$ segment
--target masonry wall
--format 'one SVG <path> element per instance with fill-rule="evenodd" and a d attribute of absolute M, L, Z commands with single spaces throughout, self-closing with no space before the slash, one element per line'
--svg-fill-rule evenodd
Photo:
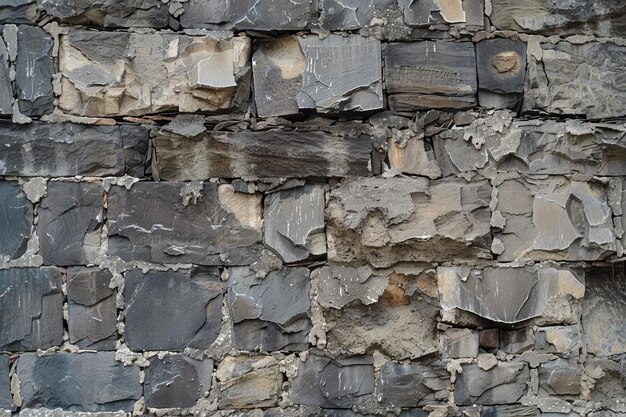
<path fill-rule="evenodd" d="M 162 0 L 0 0 L 0 411 L 1 416 L 325 416 L 626 417 L 626 123 L 626 4 L 621 0 Z"/>

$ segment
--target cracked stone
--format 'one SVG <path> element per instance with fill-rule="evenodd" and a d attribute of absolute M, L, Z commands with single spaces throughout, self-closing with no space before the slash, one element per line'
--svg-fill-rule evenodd
<path fill-rule="evenodd" d="M 508 39 L 489 39 L 476 43 L 476 55 L 478 82 L 478 100 L 481 107 L 496 108 L 508 108 L 516 110 L 521 109 L 524 87 L 526 64 L 526 44 Z"/>
<path fill-rule="evenodd" d="M 53 109 L 54 94 L 52 84 L 52 77 L 55 71 L 52 55 L 53 41 L 52 37 L 41 28 L 32 26 L 20 25 L 17 32 L 17 58 L 15 62 L 16 72 L 16 77 L 15 81 L 20 112 L 26 116 L 39 116 L 51 113 Z"/>
<path fill-rule="evenodd" d="M 444 404 L 449 394 L 450 376 L 443 362 L 434 362 L 427 365 L 417 364 L 409 364 L 405 365 L 392 362 L 387 362 L 381 369 L 376 391 L 378 396 L 378 401 L 384 404 L 390 404 L 400 407 L 415 407 L 427 404 Z"/>
<path fill-rule="evenodd" d="M 398 135 L 389 139 L 388 144 L 388 156 L 391 168 L 399 171 L 403 173 L 424 176 L 433 179 L 441 177 L 441 171 L 434 156 L 432 149 L 427 150 L 425 140 L 412 137 L 402 143 Z"/>
<path fill-rule="evenodd" d="M 40 252 L 45 264 L 52 264 L 64 266 L 94 263 L 100 248 L 101 230 L 105 215 L 103 202 L 104 190 L 101 183 L 81 183 L 52 181 L 48 183 L 47 194 L 42 200 L 38 212 L 39 220 L 37 230 L 40 247 Z"/>
<path fill-rule="evenodd" d="M 37 4 L 36 0 L 5 0 L 0 3 L 0 25 L 5 24 L 33 24 L 37 17 Z"/>
<path fill-rule="evenodd" d="M 464 24 L 470 27 L 475 26 L 477 29 L 484 26 L 484 17 L 483 13 L 484 7 L 482 0 L 426 0 L 417 2 L 409 0 L 398 0 L 403 7 L 405 23 L 412 26 L 428 26 L 442 24 Z"/>
<path fill-rule="evenodd" d="M 35 354 L 23 354 L 18 358 L 17 373 L 20 383 L 20 389 L 24 408 L 46 407 L 51 408 L 59 407 L 69 411 L 97 412 L 102 411 L 132 411 L 134 402 L 141 397 L 140 370 L 137 365 L 126 366 L 116 361 L 114 352 L 82 353 L 70 353 L 62 352 L 49 356 L 39 357 Z"/>
<path fill-rule="evenodd" d="M 457 376 L 455 387 L 455 404 L 460 405 L 469 405 L 476 404 L 485 405 L 508 404 L 517 403 L 527 390 L 527 382 L 530 378 L 528 366 L 525 364 L 517 362 L 505 362 L 498 365 L 498 366 L 487 371 L 480 369 L 477 364 L 462 365 L 462 373 Z"/>
<path fill-rule="evenodd" d="M 579 364 L 575 364 L 564 359 L 557 359 L 542 364 L 539 368 L 539 373 L 540 389 L 544 390 L 550 395 L 576 395 L 580 394 L 581 388 L 582 368 Z"/>
<path fill-rule="evenodd" d="M 323 28 L 330 31 L 359 29 L 369 24 L 374 17 L 375 10 L 380 8 L 393 6 L 393 1 L 369 0 L 365 1 L 359 0 L 323 0 L 322 5 L 322 10 L 320 18 L 320 23 Z"/>
<path fill-rule="evenodd" d="M 318 270 L 314 271 L 318 284 L 318 292 L 317 299 L 320 305 L 327 308 L 331 308 L 340 309 L 355 300 L 359 300 L 362 304 L 367 305 L 375 303 L 389 285 L 389 278 L 384 275 L 378 275 L 368 266 L 362 266 L 358 268 L 331 263 L 324 266 Z"/>
<path fill-rule="evenodd" d="M 243 409 L 267 407 L 274 407 L 278 405 L 283 378 L 280 372 L 278 361 L 270 356 L 239 356 L 225 358 L 219 365 L 215 375 L 218 381 L 219 399 L 219 408 L 228 408 Z"/>
<path fill-rule="evenodd" d="M 28 200 L 22 189 L 16 182 L 6 181 L 0 181 L 0 214 L 0 237 L 0 258 L 5 260 L 18 258 L 24 254 L 27 248 L 27 244 L 32 232 L 33 218 L 33 206 Z"/>
<path fill-rule="evenodd" d="M 0 37 L 0 115 L 8 115 L 12 114 L 13 98 L 13 92 L 9 69 L 9 56 L 7 48 L 1 36 Z M 0 6 L 0 17 L 2 12 Z"/>
<path fill-rule="evenodd" d="M 156 357 L 150 358 L 150 364 L 145 371 L 144 385 L 144 395 L 147 408 L 186 408 L 193 407 L 196 403 L 211 387 L 211 380 L 213 369 L 213 361 L 209 359 L 199 361 L 180 354 L 168 354 L 162 358 Z"/>
<path fill-rule="evenodd" d="M 270 271 L 265 278 L 258 278 L 250 267 L 229 267 L 229 301 L 233 330 L 233 344 L 236 349 L 249 351 L 258 350 L 270 352 L 279 350 L 292 351 L 299 351 L 308 349 L 308 334 L 311 328 L 309 295 L 310 289 L 309 269 L 302 267 L 286 267 L 277 271 Z"/>
<path fill-rule="evenodd" d="M 441 347 L 440 351 L 443 357 L 452 358 L 474 358 L 478 355 L 479 345 L 479 339 L 478 332 L 468 329 L 454 328 L 450 328 L 445 330 L 441 336 Z"/>
<path fill-rule="evenodd" d="M 535 349 L 551 353 L 559 353 L 578 352 L 582 345 L 580 329 L 578 325 L 573 325 L 571 326 L 562 326 L 540 327 L 536 329 Z"/>
<path fill-rule="evenodd" d="M 11 393 L 11 384 L 9 376 L 10 367 L 9 364 L 9 357 L 5 355 L 0 355 L 0 410 L 16 411 L 16 406 L 13 400 Z"/>
<path fill-rule="evenodd" d="M 181 351 L 187 347 L 205 350 L 216 340 L 221 330 L 223 289 L 217 268 L 197 267 L 192 269 L 173 271 L 159 271 L 155 270 L 145 273 L 136 269 L 124 273 L 125 331 L 126 343 L 132 351 L 158 350 Z"/>

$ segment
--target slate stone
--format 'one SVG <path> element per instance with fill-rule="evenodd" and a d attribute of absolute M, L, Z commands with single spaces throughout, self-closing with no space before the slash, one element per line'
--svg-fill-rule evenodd
<path fill-rule="evenodd" d="M 50 356 L 39 357 L 35 354 L 24 354 L 19 357 L 16 372 L 20 382 L 20 391 L 24 408 L 61 408 L 65 410 L 94 412 L 105 411 L 132 411 L 134 402 L 141 397 L 140 370 L 137 365 L 126 366 L 116 361 L 114 352 L 82 353 L 71 353 L 61 352 Z"/>
<path fill-rule="evenodd" d="M 355 405 L 361 404 L 371 398 L 374 388 L 375 379 L 374 375 L 373 358 L 367 355 L 360 355 L 343 358 L 332 359 L 313 353 L 308 356 L 306 360 L 299 363 L 297 375 L 293 381 L 289 396 L 291 401 L 298 404 L 317 406 L 324 408 L 350 408 Z"/>
<path fill-rule="evenodd" d="M 477 331 L 473 331 L 469 329 L 452 328 L 444 330 L 441 336 L 441 348 L 440 350 L 443 357 L 452 358 L 475 358 L 478 354 L 479 340 Z"/>
<path fill-rule="evenodd" d="M 33 222 L 33 206 L 27 199 L 21 188 L 16 182 L 4 181 L 0 181 L 0 213 L 3 213 L 0 217 L 0 257 L 6 260 L 19 258 L 26 250 L 28 239 L 30 239 Z"/>
<path fill-rule="evenodd" d="M 581 393 L 581 381 L 583 373 L 581 365 L 570 362 L 564 359 L 557 359 L 542 364 L 538 369 L 539 375 L 539 383 L 540 389 L 548 393 L 548 395 L 571 395 L 575 396 Z"/>
<path fill-rule="evenodd" d="M 27 116 L 39 116 L 51 113 L 54 107 L 54 95 L 52 87 L 52 76 L 55 72 L 52 56 L 53 38 L 41 28 L 32 26 L 19 25 L 17 35 L 17 58 L 15 62 L 16 72 L 16 86 L 20 112 Z"/>
<path fill-rule="evenodd" d="M 94 126 L 69 123 L 52 124 L 37 122 L 25 125 L 0 124 L 0 162 L 0 173 L 4 175 L 26 176 L 62 177 L 79 175 L 86 176 L 118 176 L 126 174 L 136 177 L 144 177 L 144 165 L 148 148 L 149 131 L 141 126 L 124 125 L 104 126 Z"/>
<path fill-rule="evenodd" d="M 0 410 L 16 411 L 16 406 L 14 403 L 13 398 L 11 394 L 11 386 L 9 374 L 10 368 L 9 357 L 4 355 L 0 355 Z"/>
<path fill-rule="evenodd" d="M 478 81 L 478 100 L 481 107 L 520 109 L 522 104 L 526 67 L 526 43 L 499 38 L 501 39 L 490 39 L 475 43 Z"/>
<path fill-rule="evenodd" d="M 31 24 L 37 19 L 37 4 L 36 0 L 3 0 L 0 4 L 0 24 Z"/>
<path fill-rule="evenodd" d="M 462 365 L 462 373 L 456 378 L 454 400 L 456 405 L 471 405 L 475 404 L 484 405 L 507 404 L 516 403 L 525 393 L 527 389 L 527 382 L 530 377 L 528 366 L 525 364 L 517 362 L 502 362 L 497 366 L 487 371 L 480 369 L 478 365 L 472 364 Z"/>
<path fill-rule="evenodd" d="M 492 328 L 494 329 L 487 329 L 479 331 L 479 347 L 486 349 L 494 349 L 499 348 L 500 344 L 499 335 L 500 333 L 498 329 Z"/>
<path fill-rule="evenodd" d="M 13 93 L 11 81 L 9 73 L 9 56 L 7 48 L 0 35 L 0 115 L 7 115 L 12 114 L 13 97 Z M 0 6 L 0 14 L 2 14 Z"/>
<path fill-rule="evenodd" d="M 377 7 L 392 6 L 394 2 L 390 1 L 383 2 L 374 0 L 365 1 L 355 0 L 322 0 L 322 12 L 320 18 L 320 23 L 323 28 L 330 31 L 343 30 L 352 30 L 361 28 L 368 25 L 374 16 L 374 13 Z M 385 3 L 384 6 L 377 3 Z"/>
<path fill-rule="evenodd" d="M 123 187 L 112 187 L 108 195 L 108 253 L 127 261 L 134 260 L 158 263 L 191 263 L 203 265 L 232 265 L 251 264 L 261 252 L 261 195 L 235 194 L 232 186 L 206 183 L 189 186 L 182 183 L 163 183 L 141 182 L 133 185 L 130 190 Z"/>
<path fill-rule="evenodd" d="M 125 273 L 124 300 L 125 331 L 126 343 L 132 351 L 156 350 L 182 351 L 186 347 L 206 350 L 217 338 L 221 330 L 223 290 L 217 268 L 196 267 L 191 269 L 174 271 L 161 271 L 153 270 L 144 274 L 141 270 L 134 269 Z"/>
<path fill-rule="evenodd" d="M 156 357 L 150 358 L 150 364 L 145 371 L 144 385 L 144 395 L 147 408 L 188 408 L 194 406 L 203 395 L 210 390 L 213 367 L 213 361 L 209 359 L 199 361 L 184 355 L 167 354 L 162 358 Z"/>
<path fill-rule="evenodd" d="M 257 408 L 274 407 L 278 405 L 283 378 L 276 358 L 269 356 L 239 356 L 235 357 L 226 357 L 220 364 L 215 374 L 218 384 L 218 401 L 220 408 L 248 409 Z"/>
<path fill-rule="evenodd" d="M 82 183 L 53 181 L 48 183 L 46 196 L 42 199 L 38 212 L 39 221 L 37 227 L 41 255 L 45 264 L 51 264 L 65 266 L 72 265 L 89 264 L 94 262 L 100 248 L 101 230 L 105 217 L 103 201 L 104 191 L 101 183 Z"/>
<path fill-rule="evenodd" d="M 535 337 L 532 329 L 528 328 L 523 328 L 525 329 L 506 331 L 500 331 L 500 349 L 505 352 L 511 354 L 519 354 L 534 348 L 535 342 Z"/>
<path fill-rule="evenodd" d="M 314 271 L 312 275 L 316 277 L 318 289 L 317 300 L 322 307 L 340 309 L 353 301 L 358 300 L 365 305 L 375 303 L 389 285 L 389 278 L 383 274 L 378 274 L 372 270 L 369 266 L 353 267 L 334 263 L 329 263 Z"/>
<path fill-rule="evenodd" d="M 463 109 L 473 107 L 476 103 L 477 81 L 475 48 L 471 42 L 463 42 L 423 41 L 417 42 L 390 43 L 385 50 L 385 77 L 390 109 L 399 112 L 408 112 L 427 109 Z"/>
<path fill-rule="evenodd" d="M 277 192 L 270 194 L 265 198 L 264 219 L 264 240 L 266 245 L 273 249 L 288 263 L 304 260 L 313 255 L 320 255 L 326 252 L 326 244 L 324 230 L 324 215 L 325 201 L 323 188 L 319 186 L 307 185 L 306 186 Z"/>
<path fill-rule="evenodd" d="M 61 289 L 62 281 L 61 274 L 58 269 L 51 267 L 41 267 L 39 268 L 16 268 L 0 270 L 0 322 L 4 323 L 0 330 L 0 349 L 10 351 L 29 351 L 62 345 L 63 339 L 63 294 Z"/>
<path fill-rule="evenodd" d="M 428 364 L 400 364 L 393 362 L 389 362 L 382 366 L 376 390 L 379 402 L 400 407 L 415 407 L 430 404 L 442 404 L 446 402 L 449 394 L 450 376 L 443 362 L 435 362 Z"/>
<path fill-rule="evenodd" d="M 309 295 L 310 289 L 309 269 L 302 267 L 289 267 L 269 272 L 265 278 L 258 278 L 250 267 L 233 267 L 228 269 L 229 304 L 231 315 L 233 334 L 233 345 L 236 349 L 249 351 L 258 350 L 270 352 L 279 350 L 290 351 L 300 351 L 308 348 L 308 334 L 311 328 Z"/>
<path fill-rule="evenodd" d="M 546 414 L 542 414 L 537 408 L 533 407 L 518 405 L 506 405 L 502 406 L 493 406 L 483 407 L 480 414 L 480 417 L 541 417 L 546 416 Z M 555 416 L 553 417 L 566 417 L 563 415 Z"/>
<path fill-rule="evenodd" d="M 117 319 L 116 296 L 117 292 L 109 287 L 113 276 L 109 270 L 101 270 L 96 267 L 69 267 L 67 273 L 67 290 L 69 317 L 68 316 L 69 338 L 71 343 L 85 349 L 114 350 L 117 337 Z"/>
<path fill-rule="evenodd" d="M 387 154 L 391 168 L 403 173 L 424 176 L 433 179 L 441 177 L 441 172 L 436 161 L 432 150 L 426 141 L 415 136 L 407 137 L 401 133 L 406 131 L 393 131 L 398 133 L 392 136 L 388 141 L 388 150 Z"/>
<path fill-rule="evenodd" d="M 536 329 L 535 346 L 535 350 L 538 350 L 550 353 L 565 353 L 572 352 L 577 353 L 582 346 L 581 331 L 580 326 L 576 325 L 572 325 L 570 326 L 560 326 L 540 327 Z"/>
<path fill-rule="evenodd" d="M 333 135 L 331 129 L 328 133 L 323 131 L 309 132 L 287 131 L 275 131 L 209 132 L 200 138 L 192 139 L 162 131 L 153 140 L 157 153 L 152 165 L 161 180 L 172 181 L 186 181 L 222 177 L 230 178 L 243 177 L 255 177 L 270 178 L 275 177 L 294 178 L 364 176 L 369 174 L 368 166 L 372 149 L 372 138 L 361 131 L 343 136 Z"/>
<path fill-rule="evenodd" d="M 427 0 L 416 2 L 409 0 L 397 0 L 403 7 L 404 15 L 404 19 L 407 24 L 414 26 L 433 26 L 443 24 L 462 24 L 469 27 L 475 26 L 477 30 L 484 25 L 484 16 L 483 12 L 484 6 L 482 0 L 455 0 L 451 1 Z"/>

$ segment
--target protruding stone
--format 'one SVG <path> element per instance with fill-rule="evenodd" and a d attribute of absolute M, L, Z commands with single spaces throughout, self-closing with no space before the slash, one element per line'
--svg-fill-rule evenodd
<path fill-rule="evenodd" d="M 219 365 L 215 375 L 218 381 L 219 399 L 220 408 L 227 408 L 242 409 L 272 407 L 277 406 L 283 378 L 279 370 L 279 363 L 273 356 L 240 356 L 225 358 Z"/>
<path fill-rule="evenodd" d="M 28 240 L 32 234 L 33 216 L 33 207 L 26 197 L 22 189 L 16 182 L 0 181 L 0 219 L 0 256 L 3 260 L 16 259 L 23 255 L 26 250 Z"/>
<path fill-rule="evenodd" d="M 469 329 L 453 328 L 449 328 L 444 331 L 441 336 L 441 348 L 440 350 L 443 356 L 449 358 L 475 358 L 478 354 L 479 343 L 478 332 Z"/>
<path fill-rule="evenodd" d="M 483 405 L 506 404 L 516 403 L 523 396 L 527 389 L 527 382 L 530 376 L 527 364 L 516 362 L 505 362 L 487 371 L 480 369 L 476 364 L 463 365 L 461 374 L 457 376 L 455 387 L 455 404 L 460 405 L 469 405 L 478 404 Z"/>
<path fill-rule="evenodd" d="M 404 365 L 393 362 L 389 362 L 382 366 L 379 380 L 377 387 L 378 401 L 384 404 L 389 404 L 401 407 L 416 407 L 426 404 L 443 403 L 448 399 L 450 385 L 449 380 L 450 376 L 443 363 L 435 362 L 425 365 L 418 364 L 412 365 Z"/>
<path fill-rule="evenodd" d="M 478 99 L 480 106 L 492 108 L 508 108 L 517 110 L 521 108 L 524 89 L 526 66 L 526 43 L 499 38 L 480 41 L 476 45 L 476 55 L 478 82 Z"/>
<path fill-rule="evenodd" d="M 539 367 L 539 371 L 540 389 L 545 390 L 550 395 L 580 395 L 581 387 L 582 367 L 578 364 L 572 363 L 564 359 L 557 359 L 552 361 L 544 363 Z"/>
<path fill-rule="evenodd" d="M 17 58 L 15 63 L 16 71 L 16 77 L 17 97 L 19 101 L 19 111 L 26 116 L 41 116 L 52 112 L 54 99 L 52 83 L 52 77 L 55 72 L 52 55 L 53 41 L 52 37 L 41 28 L 35 26 L 19 25 L 17 35 Z"/>

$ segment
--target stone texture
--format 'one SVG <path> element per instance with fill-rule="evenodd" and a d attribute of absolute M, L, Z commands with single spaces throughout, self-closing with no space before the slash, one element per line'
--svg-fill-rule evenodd
<path fill-rule="evenodd" d="M 13 92 L 9 69 L 9 56 L 7 48 L 0 35 L 0 115 L 12 114 L 13 98 Z M 0 17 L 2 12 L 0 7 Z"/>
<path fill-rule="evenodd" d="M 60 345 L 63 341 L 63 296 L 61 288 L 62 282 L 61 274 L 58 269 L 51 267 L 39 268 L 16 268 L 0 270 L 0 322 L 4 324 L 0 329 L 0 346 L 1 350 L 16 351 L 43 349 Z"/>
<path fill-rule="evenodd" d="M 516 403 L 528 389 L 526 384 L 529 379 L 529 371 L 527 365 L 519 362 L 505 362 L 487 371 L 480 369 L 476 364 L 463 365 L 461 374 L 456 378 L 454 400 L 456 405 L 471 405 L 476 404 L 483 405 L 506 404 Z"/>
<path fill-rule="evenodd" d="M 149 367 L 145 370 L 144 387 L 144 395 L 147 408 L 188 408 L 194 406 L 199 399 L 211 389 L 211 380 L 213 369 L 213 361 L 209 359 L 200 361 L 192 359 L 184 355 L 167 354 L 162 358 L 155 357 L 151 358 Z"/>
<path fill-rule="evenodd" d="M 520 109 L 522 104 L 526 67 L 526 43 L 506 39 L 490 39 L 476 43 L 476 55 L 478 82 L 478 100 L 481 107 Z"/>
<path fill-rule="evenodd" d="M 418 2 L 414 2 L 410 0 L 397 0 L 403 7 L 404 15 L 404 19 L 407 24 L 414 26 L 434 26 L 444 24 L 463 24 L 470 27 L 475 26 L 478 28 L 484 26 L 483 4 L 483 0 L 454 0 L 450 1 L 440 0 L 427 0 Z"/>
<path fill-rule="evenodd" d="M 18 125 L 0 124 L 0 173 L 4 175 L 27 176 L 62 177 L 79 175 L 88 176 L 117 176 L 127 174 L 137 177 L 144 177 L 144 165 L 148 148 L 149 131 L 139 126 L 126 125 L 106 126 L 92 126 L 69 123 L 53 124 L 35 122 L 27 125 Z"/>
<path fill-rule="evenodd" d="M 3 0 L 0 4 L 0 25 L 9 23 L 16 24 L 31 24 L 36 19 L 37 13 L 37 4 L 36 0 Z"/>
<path fill-rule="evenodd" d="M 479 341 L 478 332 L 469 329 L 455 328 L 449 328 L 444 331 L 441 336 L 441 347 L 440 351 L 443 357 L 452 358 L 474 358 L 478 355 Z"/>
<path fill-rule="evenodd" d="M 103 201 L 104 191 L 101 183 L 49 182 L 47 188 L 47 195 L 42 199 L 38 212 L 39 221 L 37 227 L 41 255 L 45 264 L 53 264 L 61 266 L 87 264 L 93 263 L 100 249 L 101 229 L 105 217 Z"/>
<path fill-rule="evenodd" d="M 581 328 L 577 325 L 573 325 L 571 326 L 559 326 L 541 327 L 536 330 L 535 345 L 535 349 L 551 353 L 557 353 L 566 354 L 570 352 L 577 353 L 582 346 L 581 333 Z"/>
<path fill-rule="evenodd" d="M 4 355 L 0 355 L 0 410 L 16 411 L 16 407 L 13 400 L 11 393 L 11 385 L 9 375 L 10 368 L 9 365 L 9 357 Z"/>
<path fill-rule="evenodd" d="M 435 159 L 433 151 L 429 143 L 422 139 L 417 135 L 411 135 L 410 130 L 402 131 L 395 130 L 388 142 L 388 157 L 391 168 L 403 173 L 424 176 L 433 179 L 441 177 L 441 171 Z"/>
<path fill-rule="evenodd" d="M 461 109 L 473 107 L 476 103 L 477 82 L 476 59 L 473 43 L 467 42 L 459 43 L 436 41 L 425 41 L 408 43 L 390 43 L 385 50 L 385 76 L 390 109 L 400 112 L 409 112 L 417 110 L 438 108 L 445 109 Z"/>
<path fill-rule="evenodd" d="M 155 350 L 181 351 L 186 347 L 206 350 L 217 338 L 221 330 L 222 314 L 223 287 L 216 268 L 197 267 L 192 269 L 173 271 L 159 271 L 153 270 L 144 274 L 141 270 L 134 269 L 125 273 L 124 299 L 125 333 L 126 342 L 129 348 L 134 351 Z"/>
<path fill-rule="evenodd" d="M 434 362 L 427 364 L 410 364 L 404 365 L 393 362 L 389 362 L 382 366 L 376 389 L 378 401 L 384 404 L 389 404 L 401 407 L 415 407 L 430 404 L 444 404 L 449 394 L 450 376 L 443 363 L 439 362 Z"/>
<path fill-rule="evenodd" d="M 310 354 L 306 360 L 299 363 L 297 376 L 293 381 L 289 397 L 293 403 L 317 406 L 324 408 L 348 408 L 366 401 L 370 398 L 374 390 L 374 376 L 373 357 L 365 355 L 361 355 L 344 358 L 331 359 L 315 354 Z"/>
<path fill-rule="evenodd" d="M 375 272 L 368 266 L 354 267 L 334 263 L 330 263 L 315 271 L 311 274 L 317 279 L 318 292 L 317 296 L 317 300 L 322 307 L 340 309 L 353 301 L 358 300 L 364 305 L 375 303 L 389 285 L 389 278 L 383 274 L 379 274 Z"/>
<path fill-rule="evenodd" d="M 212 183 L 189 184 L 177 183 L 146 183 L 134 184 L 130 190 L 123 187 L 112 187 L 108 196 L 108 254 L 127 260 L 137 260 L 159 263 L 193 263 L 202 265 L 249 264 L 254 261 L 261 248 L 261 195 L 234 194 L 232 186 Z"/>
<path fill-rule="evenodd" d="M 219 407 L 224 408 L 230 408 L 243 409 L 269 407 L 277 406 L 283 377 L 280 372 L 277 359 L 270 356 L 241 356 L 237 357 L 227 357 L 219 365 L 215 375 L 218 382 L 219 398 Z"/>
<path fill-rule="evenodd" d="M 460 179 L 450 179 L 429 182 L 423 178 L 376 178 L 347 179 L 331 192 L 326 212 L 327 220 L 328 256 L 332 261 L 350 262 L 356 260 L 366 260 L 376 267 L 385 267 L 399 261 L 444 261 L 455 255 L 456 259 L 470 258 L 492 258 L 488 248 L 491 243 L 489 220 L 490 214 L 489 203 L 491 188 L 488 182 L 476 179 L 470 183 Z"/>
<path fill-rule="evenodd" d="M 309 294 L 310 290 L 309 269 L 301 267 L 289 267 L 269 272 L 265 278 L 258 278 L 250 267 L 234 267 L 229 269 L 229 302 L 233 331 L 233 344 L 236 349 L 249 351 L 258 350 L 270 352 L 282 350 L 289 351 L 305 350 L 308 346 L 308 334 L 311 327 Z"/>
<path fill-rule="evenodd" d="M 142 392 L 139 376 L 140 369 L 137 365 L 126 366 L 116 361 L 114 352 L 82 353 L 81 354 L 61 352 L 50 356 L 38 357 L 34 354 L 22 354 L 18 360 L 17 373 L 20 383 L 20 391 L 24 408 L 40 407 L 53 408 L 59 407 L 69 411 L 132 411 L 134 402 L 141 397 Z"/>
<path fill-rule="evenodd" d="M 66 282 L 69 314 L 68 322 L 70 342 L 86 349 L 114 350 L 117 337 L 116 323 L 117 324 L 116 291 L 110 287 L 113 276 L 109 270 L 101 270 L 96 267 L 69 267 L 67 273 L 67 278 Z"/>
<path fill-rule="evenodd" d="M 539 378 L 540 388 L 545 391 L 550 395 L 576 395 L 580 393 L 581 389 L 582 366 L 563 359 L 557 359 L 543 364 L 539 367 Z"/>
<path fill-rule="evenodd" d="M 33 220 L 33 206 L 27 199 L 22 189 L 16 182 L 4 181 L 0 181 L 0 214 L 0 237 L 0 258 L 6 260 L 19 258 L 26 250 L 28 240 L 31 235 Z"/>
<path fill-rule="evenodd" d="M 502 406 L 495 406 L 483 407 L 481 411 L 480 417 L 552 417 L 570 417 L 569 415 L 561 414 L 554 415 L 547 413 L 541 413 L 537 408 L 519 405 L 506 405 Z"/>
<path fill-rule="evenodd" d="M 216 34 L 203 37 L 158 33 L 148 34 L 113 32 L 100 32 L 70 29 L 69 34 L 60 37 L 59 65 L 62 75 L 61 82 L 62 92 L 59 98 L 59 107 L 66 112 L 82 116 L 140 115 L 164 111 L 194 112 L 233 109 L 245 104 L 249 95 L 250 69 L 248 61 L 251 45 L 250 39 L 245 37 L 219 39 Z"/>
<path fill-rule="evenodd" d="M 324 230 L 324 214 L 325 202 L 323 187 L 312 185 L 271 193 L 265 198 L 264 219 L 264 243 L 277 252 L 285 262 L 289 263 L 304 260 L 313 255 L 323 255 L 326 251 L 326 242 Z"/>
<path fill-rule="evenodd" d="M 31 26 L 19 25 L 17 33 L 17 58 L 15 62 L 16 74 L 16 86 L 20 112 L 27 116 L 39 116 L 52 113 L 54 97 L 52 85 L 52 77 L 55 71 L 52 55 L 53 41 L 52 37 L 41 28 Z"/>
<path fill-rule="evenodd" d="M 506 331 L 500 331 L 500 349 L 504 352 L 511 354 L 519 354 L 534 348 L 535 342 L 535 337 L 532 329 L 528 328 Z"/>

